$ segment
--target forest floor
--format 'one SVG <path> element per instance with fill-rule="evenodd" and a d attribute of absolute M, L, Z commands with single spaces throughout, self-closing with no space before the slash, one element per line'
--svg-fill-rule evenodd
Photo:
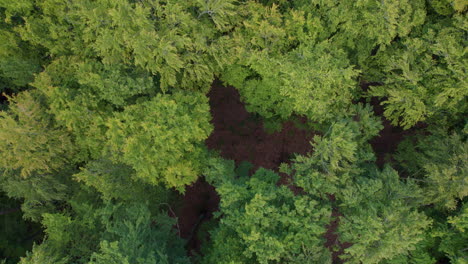
<path fill-rule="evenodd" d="M 277 171 L 280 164 L 288 161 L 295 154 L 305 154 L 313 150 L 309 143 L 315 133 L 297 127 L 290 121 L 283 124 L 281 131 L 270 133 L 266 132 L 263 125 L 256 116 L 247 112 L 244 105 L 240 100 L 239 94 L 235 88 L 223 86 L 220 82 L 214 82 L 208 95 L 214 130 L 206 142 L 208 148 L 219 152 L 222 157 L 226 159 L 234 160 L 237 166 L 244 161 L 248 161 L 253 165 L 252 172 L 261 167 Z M 177 211 L 178 221 L 181 237 L 189 239 L 187 247 L 189 251 L 199 252 L 201 240 L 192 232 L 203 222 L 209 221 L 212 217 L 212 213 L 218 210 L 219 198 L 213 187 L 200 178 L 197 182 L 188 187 L 183 198 L 183 204 Z M 287 177 L 283 173 L 281 183 L 287 183 Z"/>
<path fill-rule="evenodd" d="M 214 131 L 206 141 L 206 145 L 210 149 L 218 151 L 223 158 L 233 160 L 238 165 L 245 160 L 254 165 L 252 172 L 261 167 L 277 171 L 281 163 L 288 162 L 297 154 L 303 155 L 313 151 L 310 142 L 316 133 L 310 130 L 296 126 L 292 121 L 284 122 L 281 130 L 273 133 L 267 133 L 264 128 L 263 123 L 257 116 L 246 111 L 244 104 L 241 102 L 239 94 L 235 88 L 228 86 L 223 86 L 221 82 L 215 80 L 208 95 L 210 104 Z M 191 254 L 198 254 L 201 247 L 202 242 L 195 233 L 202 223 L 207 222 L 213 217 L 213 212 L 218 211 L 219 198 L 214 188 L 201 178 L 196 182 L 188 187 L 182 199 L 182 204 L 177 211 L 179 230 L 182 238 L 188 239 L 187 248 Z M 397 146 L 405 136 L 412 133 L 393 126 L 383 116 L 383 109 L 375 98 L 371 100 L 376 115 L 381 116 L 384 127 L 378 136 L 370 142 L 376 154 L 378 166 L 382 167 L 384 163 L 391 161 L 391 154 L 395 152 Z M 327 231 L 324 237 L 326 241 L 325 245 L 333 251 L 333 263 L 341 263 L 338 257 L 349 244 L 340 242 L 336 233 L 339 223 L 339 213 L 335 208 L 332 213 L 332 221 L 327 227 Z M 296 193 L 300 192 L 299 188 L 289 185 L 289 175 L 281 174 L 280 184 L 286 184 Z M 296 118 L 300 122 L 305 123 L 306 119 Z M 334 199 L 331 195 L 330 199 Z"/>

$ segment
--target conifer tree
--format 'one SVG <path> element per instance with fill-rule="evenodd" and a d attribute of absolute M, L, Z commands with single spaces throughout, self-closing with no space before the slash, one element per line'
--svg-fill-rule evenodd
<path fill-rule="evenodd" d="M 69 160 L 73 154 L 73 147 L 69 135 L 64 131 L 54 125 L 53 118 L 47 111 L 41 103 L 42 99 L 38 92 L 22 92 L 15 97 L 9 98 L 11 103 L 9 110 L 0 112 L 0 167 L 9 170 L 19 170 L 21 177 L 27 177 L 34 172 L 39 173 L 44 173 L 56 171 L 60 168 Z"/>
<path fill-rule="evenodd" d="M 379 263 L 384 260 L 389 260 L 401 255 L 406 256 L 410 251 L 414 250 L 419 242 L 425 239 L 425 231 L 431 225 L 431 220 L 417 210 L 420 193 L 414 184 L 401 182 L 396 171 L 386 166 L 381 172 L 376 169 L 368 170 L 369 175 L 364 175 L 342 192 L 344 197 L 340 199 L 339 210 L 343 215 L 340 219 L 340 224 L 338 228 L 341 240 L 351 243 L 351 246 L 345 249 L 345 254 L 341 256 L 348 263 Z"/>
<path fill-rule="evenodd" d="M 131 166 L 136 172 L 136 176 L 148 183 L 156 185 L 162 183 L 169 187 L 174 187 L 182 191 L 184 186 L 195 181 L 203 167 L 203 161 L 206 151 L 202 144 L 212 130 L 206 96 L 199 93 L 192 93 L 176 92 L 171 95 L 158 95 L 149 101 L 128 107 L 123 112 L 115 114 L 115 118 L 110 119 L 107 124 L 109 128 L 107 135 L 109 148 L 115 159 Z"/>
<path fill-rule="evenodd" d="M 466 161 L 468 158 L 468 145 L 466 141 L 466 136 L 462 136 L 457 133 L 449 134 L 441 129 L 434 129 L 428 136 L 421 135 L 415 138 L 409 138 L 399 145 L 399 152 L 396 158 L 410 178 L 415 179 L 423 189 L 425 193 L 423 203 L 427 205 L 432 204 L 439 208 L 453 209 L 457 208 L 458 201 L 463 200 L 468 194 L 468 169 Z"/>
<path fill-rule="evenodd" d="M 370 95 L 384 98 L 385 115 L 395 125 L 399 125 L 408 129 L 420 121 L 426 121 L 436 123 L 442 122 L 444 118 L 463 120 L 463 115 L 467 110 L 466 98 L 468 90 L 465 77 L 467 64 L 465 43 L 463 39 L 466 32 L 466 17 L 461 14 L 455 14 L 450 18 L 432 19 L 422 27 L 415 30 L 406 38 L 392 44 L 388 49 L 379 51 L 370 65 L 372 69 L 368 71 L 373 81 L 383 82 L 383 86 L 375 86 L 369 91 Z"/>
<path fill-rule="evenodd" d="M 136 203 L 130 203 L 124 207 L 120 204 L 109 203 L 101 205 L 88 201 L 80 201 L 72 202 L 73 210 L 70 215 L 66 214 L 45 214 L 42 223 L 45 227 L 46 239 L 40 245 L 36 245 L 28 256 L 22 259 L 21 264 L 56 263 L 175 263 L 189 263 L 183 253 L 182 240 L 176 237 L 171 227 L 173 220 L 163 214 L 153 216 L 144 204 Z"/>
<path fill-rule="evenodd" d="M 280 179 L 278 175 L 272 171 L 261 168 L 252 176 L 234 176 L 233 165 L 225 161 L 211 162 L 212 169 L 209 173 L 208 179 L 212 179 L 221 198 L 220 212 L 217 216 L 222 216 L 218 228 L 211 232 L 212 244 L 206 251 L 203 263 L 331 263 L 330 253 L 324 246 L 324 240 L 322 236 L 326 231 L 325 226 L 330 220 L 331 211 L 329 205 L 313 199 L 306 195 L 296 195 L 286 186 L 277 186 L 276 182 Z"/>

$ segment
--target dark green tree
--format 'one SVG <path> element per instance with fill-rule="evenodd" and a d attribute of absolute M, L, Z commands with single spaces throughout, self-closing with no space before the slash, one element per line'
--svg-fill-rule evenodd
<path fill-rule="evenodd" d="M 408 177 L 416 180 L 423 189 L 425 194 L 423 203 L 427 205 L 434 205 L 439 208 L 454 209 L 457 207 L 459 201 L 465 198 L 468 194 L 468 166 L 466 161 L 468 160 L 468 144 L 465 137 L 457 133 L 448 133 L 442 129 L 436 129 L 429 131 L 430 135 L 421 135 L 417 137 L 409 138 L 400 144 L 398 154 L 396 157 L 398 163 L 404 170 Z"/>
<path fill-rule="evenodd" d="M 80 201 L 71 201 L 72 210 L 67 213 L 45 214 L 42 223 L 45 228 L 46 238 L 40 245 L 36 245 L 31 253 L 19 262 L 23 264 L 56 263 L 168 263 L 189 263 L 183 248 L 183 242 L 177 237 L 172 227 L 174 221 L 162 212 L 158 214 L 152 214 L 145 204 L 137 203 L 117 204 L 108 203 L 100 204 L 96 201 L 83 201 L 81 196 Z"/>

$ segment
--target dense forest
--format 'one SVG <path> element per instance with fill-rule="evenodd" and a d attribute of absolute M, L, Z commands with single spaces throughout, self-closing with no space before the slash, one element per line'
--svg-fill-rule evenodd
<path fill-rule="evenodd" d="M 198 263 L 205 264 L 281 263 L 422 264 L 468 264 L 468 46 L 468 0 L 0 0 L 0 221 L 0 264 L 146 264 Z"/>

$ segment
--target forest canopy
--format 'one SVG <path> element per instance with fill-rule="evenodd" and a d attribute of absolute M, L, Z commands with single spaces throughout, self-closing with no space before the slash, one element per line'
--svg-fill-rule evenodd
<path fill-rule="evenodd" d="M 468 54 L 468 0 L 49 0 L 0 0 L 0 264 L 57 264 L 244 263 L 307 263 L 406 264 L 468 263 Z"/>

